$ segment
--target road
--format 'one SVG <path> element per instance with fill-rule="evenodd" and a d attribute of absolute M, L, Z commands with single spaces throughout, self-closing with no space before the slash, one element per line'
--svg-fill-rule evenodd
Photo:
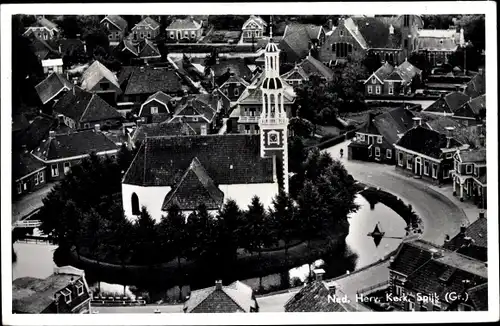
<path fill-rule="evenodd" d="M 12 223 L 14 223 L 38 208 L 42 207 L 42 200 L 52 189 L 56 183 L 49 183 L 44 187 L 34 192 L 28 194 L 24 196 L 19 200 L 12 202 Z"/>

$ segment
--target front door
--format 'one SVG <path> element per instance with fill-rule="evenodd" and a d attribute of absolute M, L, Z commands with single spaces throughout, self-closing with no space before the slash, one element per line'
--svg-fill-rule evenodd
<path fill-rule="evenodd" d="M 419 157 L 418 156 L 415 160 L 415 174 L 417 175 L 421 175 L 421 158 Z"/>

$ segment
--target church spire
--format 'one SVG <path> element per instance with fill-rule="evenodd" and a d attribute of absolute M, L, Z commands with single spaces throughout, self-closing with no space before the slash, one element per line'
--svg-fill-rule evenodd
<path fill-rule="evenodd" d="M 270 17 L 270 42 L 272 42 L 272 36 L 273 38 L 272 30 L 272 26 L 273 28 L 272 23 L 272 14 Z"/>

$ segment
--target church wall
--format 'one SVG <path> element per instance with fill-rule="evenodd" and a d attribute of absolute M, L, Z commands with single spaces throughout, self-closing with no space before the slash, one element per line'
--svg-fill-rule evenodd
<path fill-rule="evenodd" d="M 264 183 L 246 184 L 224 185 L 219 185 L 219 189 L 224 192 L 224 198 L 225 202 L 230 199 L 235 200 L 238 205 L 241 209 L 247 209 L 249 204 L 251 203 L 251 200 L 254 195 L 258 195 L 262 203 L 266 209 L 271 206 L 273 198 L 278 194 L 279 188 L 278 183 L 277 182 L 273 183 Z"/>
<path fill-rule="evenodd" d="M 139 207 L 145 206 L 152 217 L 154 219 L 158 222 L 160 221 L 163 214 L 167 212 L 162 212 L 161 208 L 166 195 L 167 195 L 171 188 L 167 186 L 155 187 L 145 187 L 126 184 L 122 184 L 122 202 L 125 215 L 128 219 L 133 220 L 131 199 L 134 192 L 137 194 L 139 201 Z"/>

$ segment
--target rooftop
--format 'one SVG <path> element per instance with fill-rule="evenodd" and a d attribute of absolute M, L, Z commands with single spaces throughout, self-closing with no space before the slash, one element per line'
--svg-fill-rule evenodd
<path fill-rule="evenodd" d="M 149 66 L 144 67 L 135 67 L 129 78 L 127 86 L 125 91 L 125 95 L 144 94 L 153 94 L 159 91 L 162 91 L 170 94 L 182 91 L 182 86 L 180 78 L 173 70 L 160 68 L 156 68 Z"/>
<path fill-rule="evenodd" d="M 417 127 L 413 128 L 406 132 L 396 144 L 397 145 L 409 150 L 435 158 L 439 159 L 442 153 L 441 149 L 447 148 L 447 139 L 446 135 L 417 125 Z M 453 138 L 451 140 L 450 148 L 454 148 L 463 145 Z"/>
<path fill-rule="evenodd" d="M 82 82 L 81 87 L 86 90 L 92 90 L 96 84 L 97 84 L 103 79 L 105 79 L 114 85 L 120 90 L 120 86 L 117 77 L 111 71 L 98 61 L 96 60 L 88 67 L 82 75 Z"/>
<path fill-rule="evenodd" d="M 69 90 L 73 88 L 73 85 L 64 77 L 57 73 L 52 73 L 46 78 L 41 82 L 34 87 L 42 103 L 45 104 L 51 100 L 63 90 Z"/>
<path fill-rule="evenodd" d="M 120 16 L 116 15 L 107 15 L 101 22 L 101 23 L 105 20 L 107 20 L 120 30 L 122 30 L 122 31 L 126 29 L 128 25 L 127 21 Z"/>
<path fill-rule="evenodd" d="M 146 27 L 146 26 L 152 29 L 156 29 L 160 27 L 160 24 L 152 18 L 148 16 L 146 17 L 132 28 L 133 29 L 137 28 L 138 27 Z"/>
<path fill-rule="evenodd" d="M 35 158 L 28 152 L 14 152 L 12 155 L 12 174 L 13 180 L 17 180 L 36 171 L 44 168 L 45 166 L 44 164 Z"/>
<path fill-rule="evenodd" d="M 195 30 L 199 29 L 203 26 L 202 25 L 191 17 L 184 19 L 178 19 L 172 22 L 166 29 L 169 30 L 176 30 L 191 29 L 195 29 Z"/>

